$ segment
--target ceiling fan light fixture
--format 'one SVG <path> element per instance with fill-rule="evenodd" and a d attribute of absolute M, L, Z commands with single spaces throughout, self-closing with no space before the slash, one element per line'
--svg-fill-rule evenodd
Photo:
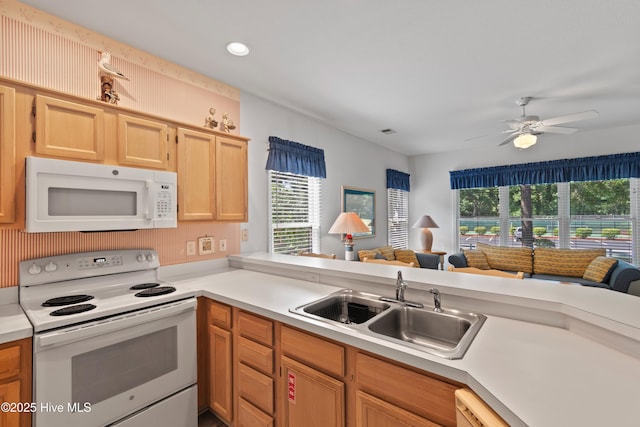
<path fill-rule="evenodd" d="M 537 136 L 530 133 L 524 133 L 520 135 L 513 141 L 515 147 L 523 149 L 524 149 L 528 148 L 537 143 Z"/>
<path fill-rule="evenodd" d="M 238 42 L 232 42 L 227 45 L 227 51 L 233 55 L 238 56 L 245 56 L 249 53 L 249 49 L 244 43 Z"/>

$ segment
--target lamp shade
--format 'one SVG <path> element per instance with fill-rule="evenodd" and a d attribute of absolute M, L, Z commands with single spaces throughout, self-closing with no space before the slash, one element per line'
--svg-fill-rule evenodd
<path fill-rule="evenodd" d="M 348 234 L 369 232 L 370 231 L 366 224 L 365 224 L 355 212 L 342 212 L 338 217 L 328 232 L 330 234 Z"/>
<path fill-rule="evenodd" d="M 439 227 L 435 221 L 428 215 L 423 215 L 413 226 L 412 228 L 439 228 Z"/>
<path fill-rule="evenodd" d="M 537 136 L 530 133 L 526 133 L 519 135 L 514 141 L 514 145 L 515 147 L 524 149 L 536 144 L 537 140 Z"/>

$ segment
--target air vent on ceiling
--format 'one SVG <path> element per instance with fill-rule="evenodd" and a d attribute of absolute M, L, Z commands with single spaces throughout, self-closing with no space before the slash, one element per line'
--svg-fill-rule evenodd
<path fill-rule="evenodd" d="M 389 128 L 379 131 L 386 135 L 389 135 L 397 133 L 396 131 L 390 128 Z"/>

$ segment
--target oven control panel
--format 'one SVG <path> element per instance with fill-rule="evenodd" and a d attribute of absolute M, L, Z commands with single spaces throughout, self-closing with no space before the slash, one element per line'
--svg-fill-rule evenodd
<path fill-rule="evenodd" d="M 76 253 L 29 260 L 20 262 L 19 273 L 21 286 L 26 286 L 89 277 L 144 270 L 154 270 L 160 266 L 156 250 L 150 249 L 128 249 L 122 250 Z"/>
<path fill-rule="evenodd" d="M 79 258 L 77 261 L 78 269 L 82 270 L 89 269 L 109 267 L 121 265 L 123 264 L 122 256 L 118 255 L 113 255 L 111 256 L 101 256 L 95 257 Z"/>

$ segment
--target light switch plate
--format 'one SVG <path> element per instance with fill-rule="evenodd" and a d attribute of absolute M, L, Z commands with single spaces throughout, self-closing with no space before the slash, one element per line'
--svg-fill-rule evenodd
<path fill-rule="evenodd" d="M 221 240 L 219 241 L 220 247 L 220 251 L 223 252 L 227 250 L 227 241 L 225 240 Z"/>
<path fill-rule="evenodd" d="M 198 244 L 199 250 L 199 255 L 204 255 L 211 254 L 215 253 L 215 241 L 214 237 L 202 237 L 198 239 L 199 245 Z"/>
<path fill-rule="evenodd" d="M 196 242 L 194 241 L 188 241 L 187 244 L 187 256 L 192 256 L 196 255 Z"/>

